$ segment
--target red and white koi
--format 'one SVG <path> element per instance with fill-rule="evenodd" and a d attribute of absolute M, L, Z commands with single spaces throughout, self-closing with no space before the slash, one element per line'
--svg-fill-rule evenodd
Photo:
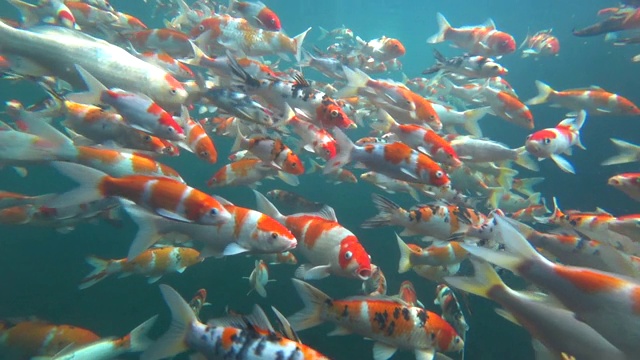
<path fill-rule="evenodd" d="M 580 140 L 580 131 L 586 120 L 586 112 L 582 109 L 578 114 L 576 118 L 569 118 L 562 121 L 554 128 L 543 129 L 528 136 L 525 145 L 526 151 L 539 159 L 550 158 L 564 171 L 575 175 L 575 171 L 571 163 L 561 156 L 562 153 L 571 155 L 572 151 L 572 146 L 577 146 L 582 149 L 586 149 Z"/>
<path fill-rule="evenodd" d="M 530 56 L 540 57 L 541 56 L 558 56 L 560 49 L 560 43 L 557 37 L 551 35 L 552 29 L 548 29 L 546 30 L 542 30 L 532 35 L 527 35 L 527 36 L 519 48 L 524 48 L 522 55 L 523 58 Z"/>
<path fill-rule="evenodd" d="M 356 37 L 356 42 L 358 43 L 358 47 L 357 51 L 361 54 L 367 57 L 370 57 L 376 61 L 381 62 L 386 62 L 405 55 L 406 51 L 404 45 L 397 39 L 382 36 L 381 38 L 375 39 L 368 41 L 363 41 L 360 37 Z"/>
<path fill-rule="evenodd" d="M 269 164 L 263 162 L 259 159 L 253 158 L 244 158 L 226 165 L 218 170 L 207 182 L 207 185 L 211 187 L 234 186 L 248 186 L 253 187 L 260 185 L 260 181 L 265 178 L 269 178 L 276 174 L 283 182 L 296 187 L 299 183 L 297 176 L 280 171 Z"/>
<path fill-rule="evenodd" d="M 509 122 L 531 130 L 534 128 L 534 118 L 529 108 L 514 95 L 507 91 L 495 89 L 485 84 L 482 88 L 480 95 L 491 109 L 494 114 Z"/>
<path fill-rule="evenodd" d="M 302 281 L 293 279 L 294 286 L 305 306 L 302 310 L 289 317 L 292 327 L 298 331 L 319 325 L 324 322 L 330 322 L 336 324 L 337 328 L 330 334 L 335 335 L 343 335 L 354 333 L 374 340 L 374 359 L 388 359 L 399 349 L 412 351 L 416 353 L 417 358 L 424 359 L 434 358 L 436 351 L 460 351 L 463 346 L 463 341 L 449 324 L 438 315 L 420 308 L 409 305 L 402 300 L 377 296 L 373 297 L 355 297 L 338 300 L 332 298 L 310 285 Z"/>
<path fill-rule="evenodd" d="M 214 143 L 201 124 L 188 117 L 186 123 L 182 125 L 184 129 L 186 137 L 184 143 L 188 150 L 196 154 L 199 158 L 212 164 L 217 162 L 217 151 Z M 188 114 L 186 110 L 183 110 L 183 114 Z"/>
<path fill-rule="evenodd" d="M 294 265 L 298 263 L 296 256 L 292 252 L 288 251 L 278 253 L 270 254 L 263 254 L 258 256 L 260 260 L 269 265 L 274 265 L 285 264 Z"/>
<path fill-rule="evenodd" d="M 134 47 L 139 51 L 157 51 L 165 53 L 178 58 L 189 57 L 194 55 L 193 45 L 188 35 L 179 31 L 170 29 L 149 29 L 147 30 L 142 30 L 131 33 L 125 35 Z"/>
<path fill-rule="evenodd" d="M 20 0 L 8 0 L 9 3 L 14 6 L 20 11 L 22 18 L 21 24 L 23 28 L 29 28 L 41 22 L 56 25 L 61 25 L 67 28 L 73 29 L 77 27 L 75 18 L 70 10 L 62 0 L 54 0 L 40 1 L 38 5 L 33 5 Z"/>
<path fill-rule="evenodd" d="M 259 1 L 253 2 L 245 1 L 231 0 L 228 9 L 229 13 L 233 14 L 235 12 L 239 13 L 241 17 L 248 21 L 250 25 L 259 28 L 270 31 L 281 31 L 281 21 L 274 11 L 267 7 L 266 5 Z"/>
<path fill-rule="evenodd" d="M 396 237 L 400 251 L 400 258 L 398 268 L 398 273 L 404 273 L 412 269 L 416 266 L 424 265 L 435 266 L 448 266 L 461 263 L 468 257 L 468 252 L 461 247 L 459 242 L 455 241 L 449 242 L 445 244 L 440 244 L 434 245 L 424 248 L 414 244 L 406 244 L 396 233 Z"/>
<path fill-rule="evenodd" d="M 298 250 L 310 263 L 301 265 L 296 271 L 296 277 L 307 279 L 321 279 L 332 274 L 344 277 L 365 280 L 371 276 L 372 269 L 369 255 L 353 233 L 338 223 L 332 208 L 326 207 L 317 214 L 303 214 L 282 215 L 268 199 L 254 190 L 257 200 L 259 209 L 289 228 L 299 241 Z"/>
<path fill-rule="evenodd" d="M 334 157 L 337 153 L 337 143 L 333 136 L 326 130 L 310 122 L 301 119 L 293 113 L 293 112 L 289 106 L 285 117 L 285 123 L 292 128 L 295 133 L 302 139 L 304 144 L 302 148 L 315 154 L 325 160 L 328 160 Z"/>
<path fill-rule="evenodd" d="M 640 173 L 623 173 L 614 176 L 608 179 L 608 185 L 612 186 L 617 189 L 621 191 L 631 198 L 637 201 L 640 201 Z"/>
<path fill-rule="evenodd" d="M 265 136 L 254 136 L 250 138 L 245 138 L 238 129 L 236 140 L 231 150 L 232 153 L 242 150 L 247 150 L 257 157 L 265 163 L 270 164 L 274 167 L 292 175 L 300 175 L 304 173 L 305 169 L 304 165 L 296 153 L 295 153 L 279 139 L 275 139 Z"/>
<path fill-rule="evenodd" d="M 394 179 L 382 174 L 370 171 L 360 175 L 360 179 L 366 181 L 383 190 L 388 193 L 393 194 L 402 192 L 407 193 L 415 200 L 418 201 L 420 200 L 419 196 L 416 190 L 412 185 L 407 182 Z"/>

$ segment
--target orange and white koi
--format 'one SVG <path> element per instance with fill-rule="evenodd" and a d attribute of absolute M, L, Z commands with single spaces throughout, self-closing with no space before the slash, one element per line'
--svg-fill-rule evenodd
<path fill-rule="evenodd" d="M 242 17 L 249 22 L 252 26 L 266 30 L 273 31 L 281 31 L 281 21 L 274 11 L 267 7 L 266 5 L 259 1 L 254 2 L 233 0 L 229 3 L 228 11 L 232 14 L 235 12 L 239 13 Z"/>
<path fill-rule="evenodd" d="M 305 169 L 304 165 L 296 153 L 295 153 L 279 139 L 275 139 L 265 136 L 254 136 L 250 138 L 245 138 L 238 129 L 236 140 L 231 150 L 232 153 L 242 150 L 247 150 L 257 157 L 265 163 L 270 164 L 274 167 L 287 173 L 295 175 L 300 175 L 304 173 Z"/>
<path fill-rule="evenodd" d="M 254 191 L 260 211 L 272 217 L 289 228 L 299 241 L 298 250 L 310 263 L 301 265 L 296 271 L 296 277 L 307 279 L 321 279 L 332 274 L 344 277 L 365 280 L 369 278 L 372 272 L 370 257 L 355 235 L 350 231 L 337 222 L 333 209 L 326 207 L 317 214 L 302 214 L 282 215 L 268 199 L 258 192 Z"/>
<path fill-rule="evenodd" d="M 457 28 L 452 27 L 446 19 L 441 13 L 437 13 L 438 32 L 427 39 L 427 43 L 434 44 L 446 41 L 451 41 L 458 47 L 465 50 L 473 55 L 492 56 L 506 55 L 515 51 L 516 47 L 514 38 L 510 35 L 504 32 L 496 30 L 494 22 L 490 19 L 484 24 L 480 26 L 472 26 Z"/>
<path fill-rule="evenodd" d="M 548 29 L 537 32 L 533 35 L 527 35 L 520 47 L 525 49 L 522 52 L 522 57 L 535 56 L 535 57 L 544 56 L 558 56 L 560 49 L 560 43 L 557 37 L 551 35 L 552 29 Z"/>
<path fill-rule="evenodd" d="M 265 287 L 269 281 L 269 277 L 268 266 L 264 261 L 260 260 L 255 260 L 255 266 L 249 277 L 244 279 L 248 279 L 250 284 L 252 288 L 247 295 L 248 295 L 255 290 L 261 297 L 266 298 L 267 294 Z M 274 279 L 270 281 L 275 281 Z"/>
<path fill-rule="evenodd" d="M 167 285 L 160 285 L 160 290 L 171 311 L 172 317 L 171 327 L 140 357 L 144 360 L 157 360 L 173 356 L 188 350 L 196 351 L 209 359 L 217 359 L 232 356 L 239 360 L 264 359 L 275 359 L 282 355 L 286 358 L 308 360 L 327 360 L 328 358 L 310 347 L 275 333 L 262 309 L 255 305 L 252 315 L 246 316 L 234 316 L 216 321 L 215 319 L 206 324 L 200 322 L 184 300 L 176 291 Z"/>
<path fill-rule="evenodd" d="M 177 221 L 198 223 L 206 225 L 219 225 L 231 219 L 231 214 L 213 197 L 174 179 L 139 175 L 131 175 L 118 178 L 112 177 L 100 171 L 76 164 L 57 162 L 54 166 L 62 173 L 80 183 L 80 187 L 60 195 L 51 201 L 48 206 L 54 207 L 71 203 L 80 203 L 103 198 L 116 197 L 130 200 L 152 212 L 164 217 Z"/>
<path fill-rule="evenodd" d="M 402 300 L 377 296 L 373 297 L 355 297 L 338 300 L 332 298 L 310 285 L 302 281 L 293 279 L 294 286 L 305 306 L 302 310 L 289 317 L 292 327 L 298 331 L 319 325 L 324 322 L 330 322 L 336 324 L 337 328 L 330 334 L 335 335 L 343 335 L 354 333 L 374 340 L 374 359 L 389 359 L 398 349 L 414 351 L 418 359 L 429 359 L 434 357 L 436 351 L 460 351 L 463 346 L 463 341 L 449 324 L 438 315 L 420 308 L 409 305 Z"/>
<path fill-rule="evenodd" d="M 269 265 L 274 265 L 285 264 L 294 265 L 298 263 L 296 256 L 292 252 L 288 251 L 283 252 L 270 254 L 263 254 L 258 256 L 260 260 Z"/>
<path fill-rule="evenodd" d="M 610 139 L 620 153 L 607 159 L 600 164 L 607 165 L 622 164 L 631 162 L 640 161 L 640 146 L 619 139 L 611 138 Z"/>
<path fill-rule="evenodd" d="M 372 194 L 372 199 L 379 212 L 376 216 L 365 221 L 361 226 L 364 228 L 375 228 L 385 226 L 401 226 L 405 228 L 400 235 L 411 236 L 421 235 L 440 240 L 447 240 L 457 233 L 465 231 L 468 226 L 475 224 L 481 221 L 481 216 L 474 210 L 465 208 L 461 208 L 455 205 L 441 205 L 437 204 L 425 205 L 421 205 L 411 210 L 406 210 L 401 207 L 390 200 L 378 194 Z"/>
<path fill-rule="evenodd" d="M 424 265 L 435 266 L 448 266 L 460 263 L 467 258 L 468 252 L 461 247 L 459 242 L 455 241 L 449 242 L 445 244 L 440 244 L 434 245 L 424 248 L 414 244 L 406 244 L 396 233 L 396 237 L 400 251 L 400 258 L 398 268 L 398 273 L 404 273 L 412 269 L 416 266 Z"/>
<path fill-rule="evenodd" d="M 530 223 L 536 222 L 536 218 L 543 217 L 549 213 L 550 211 L 546 206 L 543 202 L 542 204 L 537 204 L 531 205 L 527 207 L 514 212 L 509 216 L 516 220 L 524 222 L 532 222 Z"/>
<path fill-rule="evenodd" d="M 514 291 L 505 284 L 489 263 L 473 259 L 474 273 L 473 278 L 457 277 L 447 277 L 447 282 L 460 289 L 495 301 L 505 308 L 497 309 L 497 313 L 505 318 L 522 326 L 556 358 L 570 358 L 565 354 L 571 354 L 571 358 L 594 359 L 604 358 L 611 359 L 627 359 L 626 355 L 605 339 L 593 328 L 584 323 L 571 311 L 547 304 L 542 300 Z"/>
<path fill-rule="evenodd" d="M 73 325 L 58 325 L 43 321 L 37 320 L 15 322 L 7 321 L 0 321 L 0 350 L 4 356 L 14 359 L 28 359 L 38 356 L 53 356 L 68 346 L 72 344 L 79 346 L 99 340 L 101 338 L 92 331 Z"/>
<path fill-rule="evenodd" d="M 326 130 L 310 122 L 300 119 L 289 107 L 285 117 L 285 123 L 290 126 L 293 130 L 303 141 L 303 149 L 313 153 L 325 160 L 328 160 L 334 157 L 337 153 L 337 143 L 333 136 Z"/>
<path fill-rule="evenodd" d="M 573 29 L 573 35 L 575 36 L 582 37 L 595 36 L 603 34 L 625 30 L 632 30 L 640 27 L 640 10 L 633 7 L 624 7 L 620 8 L 607 9 L 599 11 L 599 15 L 611 14 L 609 17 L 597 23 L 581 29 Z"/>
<path fill-rule="evenodd" d="M 402 142 L 396 142 L 389 144 L 366 144 L 362 146 L 355 145 L 342 131 L 335 129 L 334 135 L 337 141 L 340 150 L 336 156 L 328 161 L 324 168 L 324 173 L 330 173 L 353 161 L 363 163 L 369 170 L 377 172 L 398 180 L 439 186 L 443 186 L 450 183 L 449 177 L 436 162 L 427 155 L 417 151 Z"/>
<path fill-rule="evenodd" d="M 406 303 L 414 307 L 419 307 L 424 308 L 424 305 L 418 300 L 416 291 L 414 286 L 411 281 L 406 280 L 401 283 L 396 297 L 402 300 Z"/>
<path fill-rule="evenodd" d="M 358 37 L 355 39 L 358 44 L 357 51 L 361 54 L 367 57 L 370 57 L 376 61 L 381 62 L 385 62 L 405 55 L 406 51 L 404 45 L 397 39 L 382 36 L 381 38 L 365 41 Z"/>
<path fill-rule="evenodd" d="M 254 27 L 246 20 L 242 18 L 235 18 L 228 15 L 214 15 L 201 22 L 191 30 L 190 34 L 196 44 L 205 51 L 223 53 L 227 49 L 233 52 L 239 52 L 247 56 L 278 55 L 286 59 L 288 54 L 293 54 L 298 62 L 301 58 L 302 43 L 310 28 L 293 38 L 287 36 L 281 32 L 269 31 Z"/>
<path fill-rule="evenodd" d="M 480 95 L 491 109 L 494 114 L 509 122 L 531 130 L 534 128 L 534 118 L 529 108 L 514 95 L 507 91 L 495 89 L 485 84 L 482 88 Z"/>
<path fill-rule="evenodd" d="M 186 137 L 184 144 L 189 150 L 193 152 L 201 159 L 210 163 L 216 163 L 218 154 L 214 143 L 210 136 L 207 133 L 202 125 L 189 117 L 186 124 L 181 125 L 184 129 Z M 187 110 L 182 110 L 185 115 Z"/>
<path fill-rule="evenodd" d="M 22 16 L 21 24 L 23 28 L 29 28 L 41 22 L 56 25 L 61 25 L 67 28 L 73 29 L 77 27 L 75 18 L 70 10 L 62 0 L 49 0 L 39 2 L 39 5 L 33 5 L 20 0 L 8 0 L 8 2 L 19 10 Z"/>
<path fill-rule="evenodd" d="M 260 180 L 276 175 L 286 183 L 292 186 L 297 186 L 299 183 L 297 176 L 280 171 L 269 164 L 263 162 L 259 159 L 253 158 L 244 158 L 226 165 L 221 168 L 207 181 L 207 185 L 211 187 L 234 186 L 247 186 L 254 187 L 260 184 Z"/>
<path fill-rule="evenodd" d="M 635 309 L 639 306 L 636 294 L 640 293 L 640 286 L 637 282 L 613 274 L 585 268 L 560 265 L 548 261 L 535 250 L 520 233 L 500 217 L 497 217 L 497 230 L 506 246 L 507 252 L 501 252 L 499 257 L 491 250 L 465 245 L 465 249 L 475 255 L 513 272 L 554 295 L 569 311 L 575 313 L 575 317 L 591 327 L 617 348 L 628 356 L 633 356 L 640 348 L 635 340 L 639 334 L 640 317 Z M 619 332 L 620 328 L 629 329 L 625 332 Z M 613 328 L 610 324 L 616 324 Z"/>
<path fill-rule="evenodd" d="M 608 185 L 612 186 L 617 189 L 621 191 L 631 198 L 637 201 L 640 201 L 640 173 L 623 173 L 614 176 L 608 179 Z"/>
<path fill-rule="evenodd" d="M 139 51 L 157 51 L 165 53 L 178 58 L 189 57 L 194 55 L 193 45 L 188 35 L 179 31 L 171 29 L 149 29 L 147 30 L 142 30 L 131 33 L 125 35 L 134 47 Z"/>
<path fill-rule="evenodd" d="M 231 214 L 232 219 L 218 226 L 211 226 L 172 221 L 162 217 L 154 215 L 136 206 L 125 204 L 124 208 L 138 225 L 140 229 L 129 251 L 128 259 L 133 259 L 156 242 L 163 235 L 176 233 L 185 235 L 196 242 L 201 243 L 203 247 L 200 253 L 200 257 L 205 258 L 212 256 L 219 258 L 225 256 L 230 256 L 242 253 L 259 254 L 266 254 L 279 253 L 296 248 L 297 241 L 293 234 L 284 226 L 270 216 L 254 210 L 234 205 L 227 201 L 220 199 L 224 204 L 225 210 Z"/>
<path fill-rule="evenodd" d="M 572 154 L 571 146 L 575 145 L 582 149 L 586 149 L 580 139 L 580 131 L 586 120 L 586 112 L 582 109 L 578 114 L 576 118 L 568 118 L 562 121 L 554 128 L 549 128 L 538 131 L 528 136 L 525 143 L 525 147 L 528 152 L 539 159 L 550 158 L 564 171 L 570 173 L 575 174 L 575 170 L 570 162 L 559 154 Z"/>
<path fill-rule="evenodd" d="M 535 83 L 538 91 L 538 95 L 526 101 L 526 105 L 535 105 L 549 102 L 553 104 L 567 108 L 574 111 L 585 110 L 591 115 L 622 115 L 635 116 L 640 115 L 640 109 L 631 101 L 619 95 L 608 92 L 601 88 L 597 87 L 571 89 L 560 91 L 555 90 L 545 83 L 536 80 Z"/>
<path fill-rule="evenodd" d="M 85 289 L 104 279 L 110 275 L 119 274 L 119 278 L 134 274 L 144 276 L 148 278 L 148 283 L 153 283 L 159 280 L 164 275 L 174 272 L 182 273 L 186 268 L 196 264 L 203 260 L 197 250 L 184 247 L 163 247 L 148 249 L 136 257 L 130 260 L 126 258 L 120 259 L 107 260 L 92 256 L 86 258 L 87 263 L 94 267 L 94 270 L 86 276 L 81 282 L 79 286 L 80 289 Z"/>
<path fill-rule="evenodd" d="M 207 302 L 206 303 L 207 293 L 206 289 L 202 288 L 201 288 L 194 294 L 193 298 L 189 301 L 189 306 L 193 311 L 197 318 L 198 317 L 199 317 L 200 312 L 203 307 L 211 304 Z"/>
<path fill-rule="evenodd" d="M 358 181 L 356 176 L 350 171 L 346 169 L 342 168 L 335 169 L 333 172 L 324 173 L 324 167 L 313 160 L 311 160 L 311 170 L 307 173 L 313 173 L 317 171 L 322 173 L 326 177 L 326 181 L 334 184 L 347 183 L 357 183 Z"/>
<path fill-rule="evenodd" d="M 372 296 L 382 296 L 386 295 L 387 291 L 387 283 L 386 278 L 380 267 L 376 265 L 372 264 L 372 272 L 371 276 L 367 279 L 363 281 L 362 286 L 362 291 L 365 295 Z"/>
<path fill-rule="evenodd" d="M 419 196 L 416 190 L 412 185 L 407 182 L 394 179 L 382 174 L 370 171 L 360 175 L 360 179 L 366 181 L 383 190 L 388 193 L 393 194 L 397 192 L 404 192 L 409 194 L 414 200 L 419 201 Z"/>
<path fill-rule="evenodd" d="M 118 16 L 111 12 L 91 5 L 86 3 L 73 1 L 65 1 L 64 3 L 71 12 L 78 26 L 86 30 L 86 28 L 94 28 L 106 24 L 115 24 L 118 20 Z"/>

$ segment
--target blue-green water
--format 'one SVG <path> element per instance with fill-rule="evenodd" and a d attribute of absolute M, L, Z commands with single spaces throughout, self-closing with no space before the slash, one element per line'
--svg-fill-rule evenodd
<path fill-rule="evenodd" d="M 392 1 L 388 0 L 352 1 L 289 1 L 273 0 L 266 3 L 279 14 L 287 34 L 297 34 L 310 26 L 315 27 L 308 37 L 310 44 L 319 36 L 318 25 L 330 30 L 344 24 L 365 40 L 387 35 L 401 40 L 408 52 L 401 59 L 406 75 L 413 77 L 432 64 L 432 46 L 425 43 L 427 37 L 436 32 L 435 13 L 441 11 L 454 26 L 478 24 L 491 16 L 499 29 L 512 34 L 518 43 L 531 31 L 552 28 L 561 43 L 560 55 L 554 58 L 522 59 L 516 53 L 499 60 L 509 71 L 507 78 L 523 100 L 535 95 L 534 80 L 542 80 L 559 89 L 597 85 L 639 103 L 638 64 L 631 63 L 630 58 L 640 51 L 632 47 L 614 47 L 600 37 L 580 38 L 571 36 L 571 29 L 594 23 L 598 9 L 616 5 L 615 1 L 507 1 Z M 56 323 L 72 324 L 91 329 L 102 336 L 123 335 L 153 314 L 161 314 L 161 331 L 167 326 L 168 313 L 155 284 L 149 285 L 144 278 L 134 276 L 124 279 L 110 278 L 86 290 L 77 290 L 78 282 L 91 270 L 83 259 L 92 253 L 104 258 L 123 258 L 136 231 L 135 225 L 123 214 L 123 226 L 117 228 L 104 223 L 79 225 L 72 233 L 62 234 L 47 228 L 0 226 L 0 318 L 35 316 Z M 635 164 L 601 167 L 598 163 L 615 153 L 608 139 L 612 136 L 634 142 L 640 142 L 638 119 L 631 117 L 602 116 L 590 118 L 582 132 L 582 141 L 589 151 L 575 151 L 571 158 L 578 175 L 564 174 L 549 160 L 542 162 L 540 175 L 547 179 L 539 188 L 547 199 L 557 196 L 563 208 L 591 210 L 598 206 L 616 214 L 634 213 L 638 207 L 623 194 L 606 185 L 606 179 L 617 173 L 636 170 Z M 207 288 L 212 306 L 203 310 L 203 318 L 221 315 L 228 304 L 239 311 L 248 311 L 255 302 L 266 308 L 273 304 L 287 316 L 303 307 L 289 280 L 295 268 L 285 265 L 271 267 L 270 276 L 277 281 L 268 285 L 269 298 L 263 299 L 253 293 L 246 297 L 249 285 L 243 278 L 253 269 L 253 259 L 238 256 L 221 260 L 209 259 L 178 274 L 167 275 L 160 281 L 172 286 L 187 298 L 199 288 Z M 390 293 L 394 293 L 403 280 L 411 280 L 416 287 L 419 299 L 431 309 L 436 284 L 409 273 L 400 275 L 396 273 L 398 253 L 392 227 L 373 230 L 361 229 L 359 224 L 376 213 L 369 198 L 374 188 L 366 183 L 334 185 L 324 181 L 316 173 L 300 176 L 301 185 L 294 191 L 333 206 L 341 223 L 355 233 L 387 277 Z M 470 296 L 467 320 L 470 326 L 465 353 L 465 359 L 532 359 L 529 334 L 494 314 L 492 302 Z M 220 156 L 217 165 L 206 164 L 186 152 L 179 158 L 162 158 L 163 162 L 177 169 L 190 185 L 219 195 L 241 206 L 255 207 L 253 196 L 248 188 L 205 189 L 205 181 L 226 162 L 232 140 L 215 137 Z M 0 171 L 0 189 L 34 195 L 68 190 L 74 185 L 46 165 L 28 166 L 29 175 L 22 179 L 8 167 Z M 303 341 L 335 359 L 370 358 L 372 343 L 357 336 L 325 337 L 331 325 L 325 325 L 300 333 Z M 514 147 L 521 146 L 528 132 L 490 116 L 481 122 L 484 135 Z M 3 81 L 0 85 L 0 100 L 18 99 L 27 105 L 45 96 L 34 84 Z M 361 284 L 357 281 L 332 277 L 313 283 L 330 295 L 339 298 L 359 293 Z M 150 19 L 149 5 L 137 0 L 114 1 L 112 5 L 121 11 L 135 15 L 152 27 L 161 26 L 160 18 Z M 564 116 L 565 109 L 538 106 L 532 108 L 537 129 L 553 126 Z M 293 189 L 277 181 L 266 181 L 259 189 L 263 193 L 273 188 Z M 0 10 L 2 17 L 16 18 L 17 14 L 9 5 L 1 3 Z M 407 195 L 398 195 L 393 198 L 406 208 L 414 204 Z M 460 52 L 440 43 L 437 48 L 449 57 Z M 412 353 L 400 352 L 395 359 L 412 359 Z M 325 81 L 317 73 L 309 72 L 309 77 Z M 384 76 L 400 80 L 400 72 Z"/>

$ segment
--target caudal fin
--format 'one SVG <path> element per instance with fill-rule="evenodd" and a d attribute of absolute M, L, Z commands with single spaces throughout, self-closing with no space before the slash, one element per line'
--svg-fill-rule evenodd
<path fill-rule="evenodd" d="M 150 247 L 160 238 L 159 225 L 161 221 L 171 221 L 155 215 L 132 203 L 128 202 L 122 202 L 122 206 L 132 219 L 138 226 L 138 231 L 129 249 L 127 257 L 128 260 L 133 260 Z"/>
<path fill-rule="evenodd" d="M 489 292 L 493 287 L 505 288 L 506 286 L 494 269 L 488 262 L 473 257 L 469 259 L 472 263 L 474 268 L 474 277 L 468 277 L 457 276 L 453 277 L 445 277 L 445 281 L 450 285 L 466 292 L 467 292 L 490 299 Z"/>
<path fill-rule="evenodd" d="M 308 29 L 293 38 L 293 43 L 295 51 L 295 58 L 297 62 L 300 62 L 301 58 L 302 50 L 302 45 L 305 38 L 307 34 L 311 29 L 311 27 L 308 28 Z"/>
<path fill-rule="evenodd" d="M 111 261 L 103 259 L 93 256 L 89 256 L 84 260 L 90 265 L 94 267 L 94 270 L 87 275 L 81 282 L 78 289 L 85 289 L 92 286 L 100 281 L 104 279 L 112 273 L 110 267 Z"/>
<path fill-rule="evenodd" d="M 105 197 L 100 189 L 101 182 L 109 176 L 98 170 L 78 164 L 62 162 L 52 162 L 52 165 L 60 172 L 80 184 L 80 186 L 73 190 L 56 196 L 49 201 L 46 202 L 46 206 L 54 208 L 82 204 L 101 199 Z"/>
<path fill-rule="evenodd" d="M 489 113 L 491 107 L 483 107 L 479 108 L 467 110 L 463 112 L 464 120 L 464 129 L 470 134 L 481 139 L 482 135 L 482 131 L 478 123 L 485 115 Z"/>
<path fill-rule="evenodd" d="M 536 80 L 535 83 L 538 91 L 538 95 L 534 97 L 525 102 L 526 105 L 534 105 L 541 104 L 547 102 L 549 98 L 555 91 L 548 85 L 540 81 Z"/>
<path fill-rule="evenodd" d="M 147 335 L 151 329 L 154 325 L 157 319 L 158 315 L 155 315 L 141 324 L 135 328 L 128 334 L 129 340 L 129 346 L 128 351 L 129 353 L 146 351 L 153 343 L 153 342 Z"/>
<path fill-rule="evenodd" d="M 88 89 L 89 90 L 85 92 L 68 94 L 67 99 L 77 103 L 86 104 L 92 104 L 96 105 L 102 103 L 101 98 L 102 92 L 108 89 L 96 78 L 90 73 L 82 67 L 80 65 L 76 65 L 76 68 Z"/>
<path fill-rule="evenodd" d="M 539 171 L 539 167 L 538 163 L 528 152 L 524 146 L 517 149 L 516 148 L 517 154 L 516 158 L 515 163 L 523 167 L 532 171 Z"/>
<path fill-rule="evenodd" d="M 328 174 L 333 172 L 341 168 L 347 164 L 351 161 L 351 153 L 355 146 L 353 142 L 349 139 L 347 135 L 339 129 L 335 128 L 333 134 L 338 146 L 339 150 L 336 155 L 332 158 L 328 160 L 323 169 L 323 174 Z"/>
<path fill-rule="evenodd" d="M 171 311 L 172 319 L 169 329 L 141 355 L 141 360 L 154 360 L 168 358 L 181 353 L 189 349 L 185 339 L 189 331 L 189 327 L 192 323 L 197 322 L 197 318 L 188 304 L 174 289 L 167 285 L 162 284 L 159 287 L 164 298 Z"/>
<path fill-rule="evenodd" d="M 292 279 L 293 285 L 304 304 L 304 308 L 291 316 L 288 319 L 293 329 L 299 331 L 319 325 L 323 322 L 322 315 L 323 310 L 326 303 L 332 300 L 329 296 L 307 283 L 297 279 Z"/>
<path fill-rule="evenodd" d="M 400 252 L 400 258 L 398 268 L 398 273 L 402 274 L 410 270 L 413 266 L 411 262 L 410 257 L 412 252 L 410 247 L 402 240 L 398 234 L 396 234 L 396 237 Z"/>
<path fill-rule="evenodd" d="M 361 226 L 363 228 L 374 228 L 392 225 L 393 218 L 398 211 L 402 211 L 401 207 L 392 201 L 380 195 L 374 193 L 372 196 L 372 200 L 379 213 L 375 216 L 371 218 L 364 221 Z"/>
<path fill-rule="evenodd" d="M 603 167 L 604 166 L 628 163 L 640 160 L 640 146 L 618 139 L 610 138 L 611 141 L 616 147 L 619 152 L 619 154 L 609 158 L 602 162 Z"/>
<path fill-rule="evenodd" d="M 438 27 L 439 29 L 437 33 L 431 36 L 427 39 L 427 43 L 434 44 L 439 43 L 445 41 L 446 34 L 451 28 L 451 26 L 442 13 L 437 13 L 436 16 Z"/>
<path fill-rule="evenodd" d="M 517 181 L 513 183 L 513 189 L 523 194 L 528 196 L 536 192 L 532 187 L 538 184 L 546 179 L 542 177 L 535 177 L 533 178 L 524 178 Z"/>
<path fill-rule="evenodd" d="M 361 88 L 365 87 L 370 78 L 367 74 L 360 70 L 359 69 L 353 70 L 343 65 L 343 71 L 348 82 L 346 86 L 339 90 L 335 93 L 334 98 L 347 98 L 357 96 Z"/>

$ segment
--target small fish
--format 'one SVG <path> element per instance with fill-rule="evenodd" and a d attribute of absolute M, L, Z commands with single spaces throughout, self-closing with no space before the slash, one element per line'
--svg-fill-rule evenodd
<path fill-rule="evenodd" d="M 524 58 L 530 56 L 540 57 L 541 56 L 558 56 L 560 49 L 560 43 L 557 37 L 551 35 L 552 29 L 544 30 L 538 32 L 533 35 L 527 35 L 520 48 L 524 48 L 522 52 L 522 57 Z"/>
<path fill-rule="evenodd" d="M 455 294 L 446 284 L 438 284 L 435 291 L 436 295 L 434 302 L 435 305 L 439 305 L 441 308 L 443 318 L 451 324 L 464 341 L 466 337 L 466 333 L 469 331 L 469 327 L 465 319 L 464 314 Z"/>
<path fill-rule="evenodd" d="M 498 76 L 503 76 L 507 74 L 508 70 L 497 63 L 493 59 L 481 56 L 472 56 L 468 54 L 447 59 L 438 51 L 434 49 L 434 55 L 436 59 L 436 64 L 421 73 L 427 75 L 437 72 L 446 73 L 450 73 L 463 76 L 467 78 L 488 78 Z"/>
<path fill-rule="evenodd" d="M 255 260 L 255 267 L 248 278 L 244 278 L 249 280 L 252 288 L 247 295 L 248 295 L 255 290 L 261 297 L 266 298 L 267 294 L 265 287 L 269 281 L 276 281 L 274 280 L 269 280 L 269 274 L 267 265 L 264 261 L 260 260 Z"/>
<path fill-rule="evenodd" d="M 640 173 L 622 173 L 609 178 L 607 184 L 623 192 L 628 196 L 636 201 L 640 201 Z"/>
<path fill-rule="evenodd" d="M 372 273 L 370 277 L 362 283 L 362 291 L 365 295 L 372 296 L 382 296 L 386 295 L 387 291 L 387 283 L 386 278 L 380 267 L 372 264 Z"/>

